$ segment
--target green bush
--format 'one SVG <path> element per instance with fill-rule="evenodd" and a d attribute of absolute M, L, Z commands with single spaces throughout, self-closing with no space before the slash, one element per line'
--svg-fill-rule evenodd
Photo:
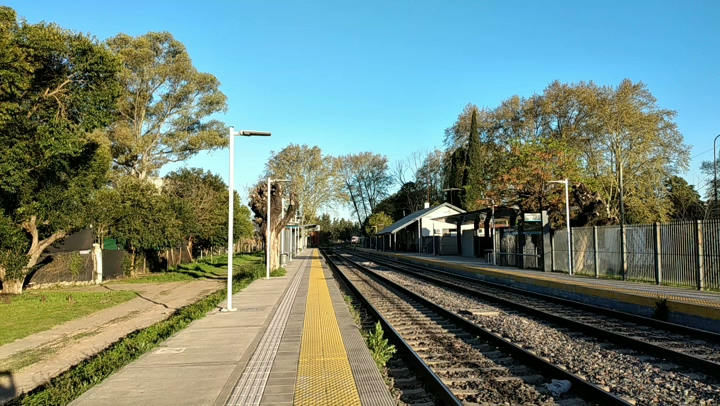
<path fill-rule="evenodd" d="M 388 343 L 388 339 L 384 339 L 384 332 L 379 321 L 377 322 L 374 331 L 368 334 L 365 338 L 367 345 L 378 368 L 382 370 L 396 352 L 395 346 Z"/>

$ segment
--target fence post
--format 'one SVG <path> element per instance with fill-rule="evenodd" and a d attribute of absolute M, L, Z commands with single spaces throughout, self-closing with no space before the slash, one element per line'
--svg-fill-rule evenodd
<path fill-rule="evenodd" d="M 662 249 L 660 233 L 660 223 L 656 222 L 655 221 L 653 230 L 654 238 L 655 269 L 655 280 L 657 285 L 660 285 L 662 282 L 662 260 L 661 262 Z"/>
<path fill-rule="evenodd" d="M 626 238 L 626 232 L 624 224 L 621 221 L 620 229 L 621 239 L 621 267 L 623 275 L 622 276 L 623 280 L 628 280 L 628 268 L 626 252 L 627 251 L 626 246 L 627 243 Z"/>
<path fill-rule="evenodd" d="M 697 269 L 698 274 L 697 277 L 698 283 L 697 287 L 700 291 L 704 289 L 704 267 L 703 232 L 703 225 L 701 220 L 696 220 L 695 225 L 696 225 L 695 229 L 697 246 L 697 259 L 696 257 Z"/>
<path fill-rule="evenodd" d="M 555 249 L 554 251 L 555 246 L 554 241 L 555 237 L 555 234 L 552 230 L 550 233 L 550 245 L 551 263 L 550 272 L 551 272 L 555 270 Z"/>
<path fill-rule="evenodd" d="M 94 243 L 92 252 L 95 268 L 95 284 L 101 284 L 103 280 L 103 270 L 102 253 L 102 249 L 100 248 L 100 244 Z"/>
<path fill-rule="evenodd" d="M 597 226 L 593 226 L 593 240 L 594 254 L 593 258 L 594 264 L 594 268 L 595 278 L 599 278 L 599 264 L 598 257 L 599 259 L 598 248 L 599 247 L 598 240 L 598 233 Z"/>

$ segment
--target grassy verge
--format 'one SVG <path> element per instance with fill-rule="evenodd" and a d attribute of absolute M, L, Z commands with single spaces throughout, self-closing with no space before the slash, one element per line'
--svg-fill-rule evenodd
<path fill-rule="evenodd" d="M 46 330 L 63 323 L 118 304 L 136 297 L 135 293 L 131 292 L 110 291 L 106 292 L 65 292 L 53 290 L 46 291 L 27 291 L 21 295 L 13 296 L 5 295 L 0 301 L 0 346 L 38 332 Z"/>
<path fill-rule="evenodd" d="M 208 258 L 201 259 L 192 263 L 182 264 L 172 268 L 168 272 L 147 274 L 131 278 L 125 278 L 107 282 L 108 284 L 125 283 L 158 283 L 181 282 L 191 281 L 198 278 L 217 279 L 225 279 L 227 276 L 227 256 L 214 256 L 212 259 Z M 263 264 L 263 256 L 256 254 L 238 254 L 233 259 L 233 271 L 234 275 L 243 274 L 256 271 L 258 265 Z"/>
<path fill-rule="evenodd" d="M 65 373 L 53 379 L 45 385 L 8 403 L 14 406 L 66 405 L 119 369 L 133 361 L 146 352 L 154 348 L 172 335 L 188 326 L 193 321 L 203 317 L 225 299 L 226 290 L 222 289 L 192 304 L 177 310 L 167 319 L 147 328 L 132 333 L 95 356 L 85 360 Z M 256 278 L 255 272 L 237 274 L 234 279 L 233 291 L 238 291 L 244 288 Z"/>

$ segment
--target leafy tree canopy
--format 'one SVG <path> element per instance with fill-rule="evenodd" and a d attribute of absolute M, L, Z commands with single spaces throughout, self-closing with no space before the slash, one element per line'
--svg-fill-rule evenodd
<path fill-rule="evenodd" d="M 116 101 L 121 89 L 116 77 L 120 68 L 119 61 L 109 50 L 90 37 L 64 29 L 54 24 L 29 24 L 17 18 L 14 10 L 3 6 L 0 10 L 0 123 L 0 208 L 4 216 L 3 223 L 25 231 L 29 245 L 22 271 L 5 272 L 5 278 L 14 280 L 12 290 L 18 292 L 17 284 L 34 266 L 45 248 L 84 224 L 83 209 L 92 190 L 100 188 L 105 182 L 110 162 L 109 150 L 94 131 L 112 123 Z M 17 235 L 17 229 L 4 227 L 10 235 L 0 235 L 0 241 Z M 7 259 L 14 254 L 6 253 L 2 256 L 15 264 L 16 259 Z"/>
<path fill-rule="evenodd" d="M 107 45 L 122 59 L 122 69 L 119 76 L 123 89 L 123 95 L 118 103 L 116 121 L 109 132 L 115 167 L 123 172 L 141 178 L 156 175 L 159 169 L 167 163 L 186 160 L 199 152 L 226 146 L 228 142 L 226 128 L 222 122 L 213 119 L 207 120 L 209 116 L 226 110 L 226 97 L 219 89 L 220 83 L 214 75 L 196 71 L 184 45 L 167 32 L 150 32 L 137 38 L 122 34 L 107 40 Z"/>

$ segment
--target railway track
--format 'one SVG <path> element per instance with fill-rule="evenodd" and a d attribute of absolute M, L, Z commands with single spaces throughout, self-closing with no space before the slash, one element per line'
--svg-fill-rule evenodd
<path fill-rule="evenodd" d="M 481 282 L 476 279 L 448 272 L 398 261 L 388 261 L 379 256 L 362 254 L 358 257 L 371 259 L 378 264 L 419 277 L 429 282 L 450 288 L 483 300 L 507 307 L 560 325 L 583 331 L 596 337 L 658 357 L 720 379 L 720 334 L 709 332 L 652 319 L 599 308 L 580 303 L 525 291 L 496 284 Z"/>
<path fill-rule="evenodd" d="M 720 398 L 720 391 L 714 378 L 720 371 L 720 367 L 717 363 L 717 335 L 710 333 L 693 329 L 630 315 L 619 315 L 620 319 L 611 317 L 615 312 L 597 309 L 600 314 L 591 313 L 583 306 L 573 307 L 569 301 L 544 300 L 544 296 L 507 288 L 501 285 L 492 286 L 474 279 L 415 265 L 410 265 L 363 253 L 359 256 L 373 262 L 364 264 L 375 268 L 385 276 L 464 316 L 469 320 L 508 335 L 525 348 L 531 348 L 546 357 L 604 386 L 609 386 L 613 391 L 642 403 L 652 404 L 661 400 L 690 404 L 715 404 Z M 532 335 L 532 331 L 520 332 L 502 324 L 510 317 L 487 317 L 472 313 L 472 307 L 486 305 L 518 319 L 517 323 L 525 323 L 529 316 L 546 324 L 533 328 L 551 330 L 545 334 L 560 340 L 581 341 L 580 345 L 568 345 L 568 349 L 577 348 L 588 360 L 562 353 L 563 349 L 555 346 L 554 350 L 543 350 L 544 345 L 524 336 Z M 603 365 L 611 358 L 618 358 L 617 364 L 623 366 L 608 373 Z M 634 383 L 621 375 L 633 370 L 639 381 Z M 597 359 L 594 366 L 589 360 L 598 354 L 609 354 L 608 359 Z M 684 371 L 673 364 L 684 365 L 694 371 Z M 640 384 L 644 379 L 649 382 L 646 389 Z M 652 325 L 637 325 L 640 320 Z M 418 288 L 422 283 L 413 281 L 423 281 L 427 286 Z M 683 336 L 680 331 L 690 332 Z M 656 330 L 665 326 L 667 330 Z"/>
<path fill-rule="evenodd" d="M 424 377 L 426 386 L 432 389 L 436 400 L 443 404 L 539 404 L 543 405 L 632 404 L 629 400 L 620 397 L 524 349 L 495 333 L 470 322 L 466 318 L 433 303 L 348 258 L 324 251 L 328 264 L 381 322 L 390 339 L 413 365 L 415 372 Z M 571 382 L 570 390 L 553 393 L 547 388 L 554 380 Z M 565 383 L 556 382 L 556 387 Z"/>

